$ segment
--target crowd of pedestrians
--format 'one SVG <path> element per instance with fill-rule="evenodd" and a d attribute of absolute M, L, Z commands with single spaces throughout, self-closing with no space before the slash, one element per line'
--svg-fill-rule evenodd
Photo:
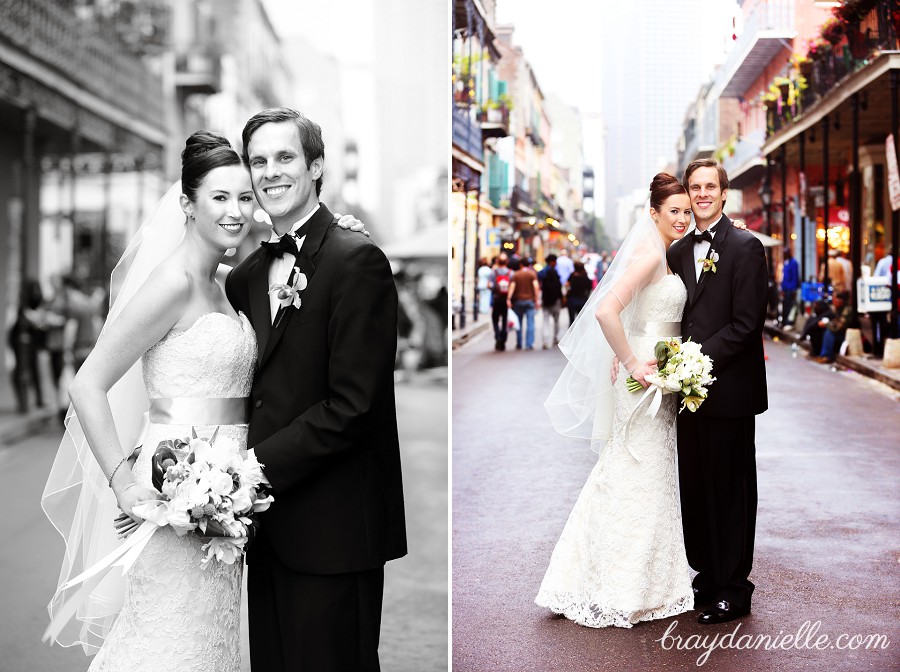
<path fill-rule="evenodd" d="M 27 413 L 34 406 L 38 408 L 52 407 L 58 409 L 61 419 L 68 405 L 67 384 L 85 361 L 95 343 L 102 325 L 107 300 L 106 291 L 99 287 L 91 289 L 72 276 L 55 276 L 51 282 L 51 290 L 47 296 L 37 279 L 27 279 L 22 285 L 15 319 L 7 334 L 7 344 L 12 355 L 10 378 L 18 413 Z M 46 390 L 44 384 L 49 379 L 53 390 Z M 45 373 L 44 360 L 50 373 Z"/>
<path fill-rule="evenodd" d="M 549 254 L 538 271 L 531 257 L 510 256 L 503 252 L 491 261 L 482 258 L 477 272 L 479 293 L 479 312 L 490 313 L 494 334 L 496 351 L 506 351 L 510 330 L 515 333 L 515 350 L 534 350 L 537 343 L 545 350 L 556 346 L 565 330 L 576 318 L 608 265 L 605 257 L 597 261 L 592 279 L 584 262 L 573 260 L 564 252 L 559 255 Z M 538 310 L 542 315 L 541 334 L 539 339 L 536 332 Z M 564 325 L 561 317 L 568 314 L 568 323 Z"/>

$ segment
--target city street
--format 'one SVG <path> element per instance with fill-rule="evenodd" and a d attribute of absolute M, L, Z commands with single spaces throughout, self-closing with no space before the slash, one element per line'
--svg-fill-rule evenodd
<path fill-rule="evenodd" d="M 533 602 L 557 538 L 596 458 L 585 441 L 562 437 L 554 432 L 542 404 L 566 362 L 559 350 L 515 351 L 512 335 L 506 353 L 494 353 L 492 334 L 487 330 L 453 353 L 452 450 L 453 505 L 453 669 L 458 672 L 619 670 L 846 671 L 900 669 L 900 548 L 897 543 L 900 518 L 900 398 L 894 390 L 852 372 L 838 372 L 800 357 L 792 358 L 789 346 L 766 339 L 769 411 L 758 418 L 756 435 L 759 493 L 752 615 L 721 626 L 699 626 L 694 612 L 625 629 L 580 627 L 537 606 Z M 738 647 L 741 635 L 767 635 L 780 646 L 731 648 L 708 651 L 696 637 L 722 637 L 736 631 L 732 642 Z M 885 635 L 889 645 L 868 650 L 853 636 Z M 799 634 L 799 644 L 783 638 Z"/>
<path fill-rule="evenodd" d="M 430 380 L 415 380 L 397 386 L 397 397 L 410 554 L 387 565 L 380 659 L 384 670 L 407 672 L 447 670 L 447 379 Z M 79 647 L 67 649 L 40 643 L 40 636 L 47 624 L 46 605 L 56 585 L 63 547 L 61 539 L 41 511 L 39 499 L 61 435 L 54 429 L 9 446 L 0 446 L 0 489 L 7 503 L 7 513 L 0 522 L 0 593 L 3 597 L 0 612 L 0 671 L 5 672 L 76 672 L 86 670 L 90 662 Z M 250 671 L 245 629 L 243 635 L 243 671 Z"/>

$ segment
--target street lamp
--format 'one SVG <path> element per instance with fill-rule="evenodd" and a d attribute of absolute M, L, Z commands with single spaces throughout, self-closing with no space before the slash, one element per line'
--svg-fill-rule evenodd
<path fill-rule="evenodd" d="M 772 201 L 773 192 L 769 183 L 768 176 L 767 174 L 763 179 L 758 193 L 759 195 L 765 210 L 767 227 L 769 229 L 767 233 L 771 234 L 771 224 L 769 220 L 770 208 Z"/>
<path fill-rule="evenodd" d="M 766 234 L 771 236 L 772 232 L 771 213 L 771 208 L 773 192 L 770 184 L 771 170 L 771 162 L 766 158 L 765 174 L 758 193 L 763 205 L 763 209 L 766 226 Z M 774 273 L 772 251 L 772 247 L 766 247 L 766 254 L 770 287 L 774 281 Z"/>

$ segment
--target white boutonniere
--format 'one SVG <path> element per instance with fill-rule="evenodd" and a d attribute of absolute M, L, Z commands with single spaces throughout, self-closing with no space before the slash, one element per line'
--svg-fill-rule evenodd
<path fill-rule="evenodd" d="M 713 251 L 709 257 L 705 258 L 698 259 L 697 263 L 701 264 L 702 268 L 701 270 L 701 274 L 710 271 L 713 273 L 717 271 L 715 263 L 719 260 L 719 256 L 717 252 Z"/>
<path fill-rule="evenodd" d="M 299 309 L 301 305 L 300 293 L 306 289 L 308 283 L 306 275 L 300 271 L 291 285 L 278 283 L 273 284 L 269 290 L 269 294 L 275 294 L 281 307 L 285 308 L 292 305 L 294 308 Z"/>

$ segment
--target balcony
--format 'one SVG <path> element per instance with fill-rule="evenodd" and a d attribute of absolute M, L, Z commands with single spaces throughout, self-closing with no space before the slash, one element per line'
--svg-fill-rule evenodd
<path fill-rule="evenodd" d="M 770 90 L 774 94 L 765 102 L 767 109 L 767 136 L 771 136 L 793 123 L 795 119 L 816 102 L 834 93 L 835 89 L 843 79 L 870 64 L 878 52 L 900 51 L 900 35 L 897 27 L 891 20 L 890 8 L 884 3 L 876 3 L 863 17 L 849 12 L 847 18 L 838 17 L 823 24 L 820 37 L 813 42 L 805 58 L 801 59 L 789 76 L 776 78 Z M 795 98 L 795 104 L 790 105 L 789 89 L 800 89 Z M 805 86 L 798 86 L 801 80 Z"/>
<path fill-rule="evenodd" d="M 730 145 L 722 157 L 722 164 L 729 177 L 731 188 L 740 188 L 755 183 L 762 175 L 765 163 L 761 150 L 764 139 L 764 129 L 758 129 L 748 135 L 737 138 L 733 145 Z"/>
<path fill-rule="evenodd" d="M 82 20 L 60 3 L 49 0 L 31 0 L 23 3 L 5 0 L 0 3 L 3 19 L 0 23 L 0 40 L 17 48 L 27 56 L 43 64 L 72 82 L 79 88 L 155 127 L 159 126 L 163 117 L 162 102 L 162 80 L 150 72 L 140 58 L 127 48 L 112 25 Z"/>
<path fill-rule="evenodd" d="M 482 135 L 483 139 L 505 137 L 509 135 L 509 108 L 504 104 L 493 104 L 489 101 L 486 107 L 479 111 L 477 118 L 481 125 Z"/>
<path fill-rule="evenodd" d="M 538 148 L 543 148 L 544 144 L 539 131 L 536 126 L 530 126 L 526 131 L 526 135 L 531 141 L 534 146 Z"/>
<path fill-rule="evenodd" d="M 679 165 L 681 171 L 692 161 L 699 159 L 708 158 L 713 155 L 715 149 L 714 145 L 704 143 L 701 136 L 704 134 L 698 132 L 696 125 L 696 120 L 691 119 L 691 122 L 685 129 L 684 137 L 685 141 L 685 148 L 680 158 Z"/>
<path fill-rule="evenodd" d="M 718 71 L 716 79 L 717 88 L 721 90 L 720 97 L 734 97 L 743 96 L 747 90 L 761 75 L 777 54 L 785 47 L 784 43 L 793 39 L 796 35 L 794 22 L 795 16 L 795 0 L 762 0 L 746 18 L 743 32 L 733 46 L 724 64 Z"/>
<path fill-rule="evenodd" d="M 452 108 L 452 142 L 455 147 L 464 152 L 481 164 L 484 164 L 484 156 L 481 129 L 470 120 L 468 108 L 454 106 Z"/>
<path fill-rule="evenodd" d="M 809 88 L 807 92 L 809 104 L 829 93 L 839 81 L 849 74 L 868 64 L 876 51 L 893 51 L 900 50 L 900 39 L 896 26 L 892 23 L 889 9 L 880 2 L 879 6 L 873 9 L 863 19 L 852 18 L 844 25 L 838 24 L 830 30 L 823 30 L 822 38 L 810 49 L 808 70 Z"/>
<path fill-rule="evenodd" d="M 529 215 L 534 214 L 534 208 L 530 193 L 516 185 L 513 189 L 510 205 L 511 210 L 518 211 Z"/>
<path fill-rule="evenodd" d="M 221 91 L 222 86 L 221 61 L 218 55 L 211 48 L 182 52 L 176 55 L 175 84 L 185 95 L 196 94 L 203 94 L 210 95 Z"/>

